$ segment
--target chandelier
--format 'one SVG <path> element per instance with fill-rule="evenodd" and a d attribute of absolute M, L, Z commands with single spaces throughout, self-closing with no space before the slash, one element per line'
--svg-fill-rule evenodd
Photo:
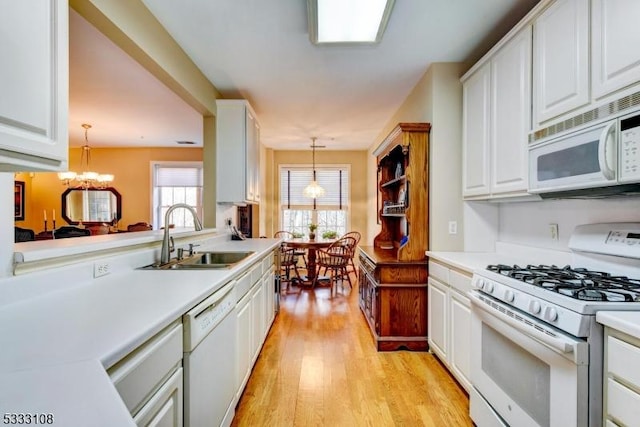
<path fill-rule="evenodd" d="M 81 163 L 81 167 L 85 170 L 81 173 L 77 173 L 72 171 L 62 172 L 58 173 L 58 177 L 65 185 L 70 186 L 73 181 L 78 182 L 78 187 L 87 188 L 106 188 L 114 179 L 114 174 L 100 174 L 96 172 L 89 171 L 90 155 L 91 148 L 88 142 L 88 131 L 92 126 L 89 124 L 81 124 L 85 131 L 85 145 L 82 146 Z M 85 166 L 85 157 L 86 159 L 86 168 Z"/>
<path fill-rule="evenodd" d="M 311 183 L 303 190 L 303 196 L 316 199 L 325 195 L 325 190 L 318 183 L 316 179 L 315 160 L 315 147 L 322 147 L 316 145 L 315 142 L 317 138 L 312 136 L 312 146 L 311 144 L 312 152 L 313 176 Z"/>

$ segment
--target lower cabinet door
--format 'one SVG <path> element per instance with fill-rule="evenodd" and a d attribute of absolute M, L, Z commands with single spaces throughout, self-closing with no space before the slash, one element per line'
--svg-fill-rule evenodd
<path fill-rule="evenodd" d="M 238 356 L 237 369 L 237 385 L 236 398 L 239 399 L 248 380 L 251 369 L 252 347 L 252 320 L 251 296 L 249 292 L 238 304 L 236 309 L 237 321 L 237 352 Z"/>
<path fill-rule="evenodd" d="M 428 337 L 430 349 L 439 356 L 441 360 L 445 363 L 447 362 L 447 329 L 448 309 L 447 305 L 448 295 L 448 287 L 430 277 L 428 280 Z"/>
<path fill-rule="evenodd" d="M 183 368 L 178 368 L 175 373 L 171 376 L 134 417 L 134 421 L 137 426 L 162 427 L 181 427 L 183 424 Z"/>
<path fill-rule="evenodd" d="M 471 387 L 470 378 L 470 355 L 471 351 L 470 344 L 470 337 L 471 331 L 470 326 L 471 316 L 469 299 L 465 296 L 451 289 L 450 294 L 450 336 L 449 357 L 451 370 L 463 387 L 469 392 Z"/>
<path fill-rule="evenodd" d="M 254 287 L 252 291 L 251 310 L 252 308 L 252 346 L 251 351 L 252 355 L 251 359 L 252 363 L 255 362 L 259 354 L 263 340 L 264 334 L 264 300 L 262 283 L 258 282 Z"/>

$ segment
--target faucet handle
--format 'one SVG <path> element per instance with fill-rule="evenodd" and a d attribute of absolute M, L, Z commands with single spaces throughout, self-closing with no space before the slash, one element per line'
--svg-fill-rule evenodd
<path fill-rule="evenodd" d="M 169 236 L 169 253 L 171 253 L 175 251 L 175 248 L 174 239 L 172 235 L 170 238 Z"/>
<path fill-rule="evenodd" d="M 193 248 L 196 247 L 200 246 L 200 244 L 194 244 L 190 243 L 188 244 L 189 248 L 189 256 L 192 256 L 194 252 Z"/>

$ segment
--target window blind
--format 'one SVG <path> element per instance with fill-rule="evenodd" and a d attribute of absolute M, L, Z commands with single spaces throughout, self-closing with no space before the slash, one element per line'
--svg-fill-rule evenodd
<path fill-rule="evenodd" d="M 203 187 L 203 180 L 202 167 L 177 167 L 157 165 L 156 168 L 156 180 L 155 185 L 158 187 Z"/>
<path fill-rule="evenodd" d="M 325 189 L 325 195 L 316 199 L 316 206 L 321 207 L 336 207 L 339 209 L 343 209 L 347 207 L 349 198 L 349 172 L 347 168 L 316 167 L 316 178 L 319 185 Z M 303 189 L 313 180 L 313 172 L 311 168 L 282 167 L 280 171 L 280 196 L 281 204 L 288 207 L 295 206 L 313 206 L 313 199 L 308 198 L 303 195 Z"/>

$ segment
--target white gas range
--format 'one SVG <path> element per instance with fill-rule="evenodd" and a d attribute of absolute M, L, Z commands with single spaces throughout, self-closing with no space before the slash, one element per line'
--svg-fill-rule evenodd
<path fill-rule="evenodd" d="M 471 416 L 477 426 L 602 426 L 602 392 L 603 328 L 595 320 L 596 311 L 640 310 L 640 223 L 586 225 L 577 227 L 572 236 L 569 245 L 572 251 L 572 265 L 492 265 L 474 272 L 473 289 L 469 295 L 472 305 L 471 348 L 480 349 L 471 355 Z"/>

